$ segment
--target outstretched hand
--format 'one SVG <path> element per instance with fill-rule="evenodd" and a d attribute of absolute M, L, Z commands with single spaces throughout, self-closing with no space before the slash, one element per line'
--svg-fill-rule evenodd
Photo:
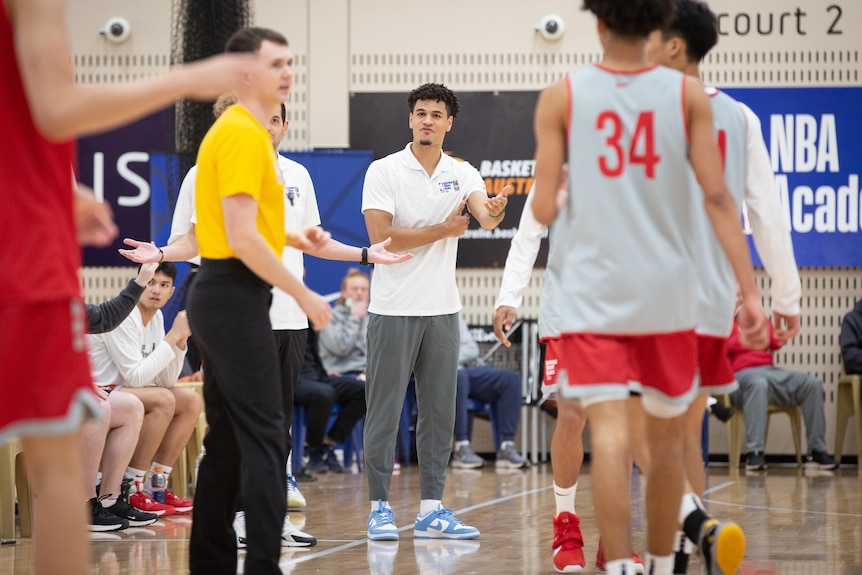
<path fill-rule="evenodd" d="M 130 260 L 137 263 L 158 263 L 162 258 L 162 254 L 154 242 L 144 242 L 128 238 L 124 238 L 123 243 L 134 249 L 119 249 L 118 252 L 125 257 Z"/>
<path fill-rule="evenodd" d="M 395 264 L 404 262 L 413 258 L 413 253 L 399 254 L 388 251 L 386 248 L 391 242 L 391 237 L 387 237 L 384 241 L 373 244 L 368 248 L 368 262 L 376 264 Z"/>
<path fill-rule="evenodd" d="M 485 201 L 484 206 L 491 218 L 498 218 L 502 216 L 508 203 L 507 195 L 514 189 L 511 185 L 507 185 L 495 196 Z"/>

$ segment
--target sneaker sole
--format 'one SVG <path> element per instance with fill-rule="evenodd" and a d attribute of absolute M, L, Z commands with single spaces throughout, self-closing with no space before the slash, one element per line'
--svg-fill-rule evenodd
<path fill-rule="evenodd" d="M 456 469 L 477 469 L 483 467 L 484 463 L 467 463 L 453 462 L 450 466 Z"/>
<path fill-rule="evenodd" d="M 733 523 L 720 526 L 716 535 L 717 539 L 713 544 L 714 554 L 712 561 L 713 566 L 719 571 L 710 570 L 710 575 L 736 575 L 742 563 L 745 550 L 745 537 L 743 532 L 739 526 Z"/>
<path fill-rule="evenodd" d="M 374 534 L 369 531 L 367 534 L 367 539 L 371 541 L 399 541 L 399 536 L 397 532 L 391 533 Z"/>
<path fill-rule="evenodd" d="M 126 529 L 129 525 L 117 524 L 111 525 L 88 525 L 88 531 L 96 533 L 116 531 Z"/>
<path fill-rule="evenodd" d="M 301 547 L 316 546 L 317 542 L 316 538 L 311 538 L 307 540 L 299 540 L 293 539 L 293 540 L 282 537 L 281 547 Z"/>
<path fill-rule="evenodd" d="M 129 520 L 129 527 L 142 527 L 151 525 L 157 522 L 159 518 L 155 518 L 150 520 L 141 520 L 137 521 Z"/>
<path fill-rule="evenodd" d="M 468 540 L 477 538 L 481 535 L 478 531 L 469 533 L 458 534 L 440 533 L 430 533 L 426 531 L 417 531 L 415 529 L 413 535 L 415 539 L 437 539 L 460 540 Z"/>
<path fill-rule="evenodd" d="M 495 468 L 500 468 L 519 469 L 529 467 L 529 462 L 518 463 L 507 461 L 495 461 Z"/>

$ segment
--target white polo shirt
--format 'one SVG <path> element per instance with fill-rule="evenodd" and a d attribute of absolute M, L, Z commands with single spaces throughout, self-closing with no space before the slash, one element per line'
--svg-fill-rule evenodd
<path fill-rule="evenodd" d="M 393 227 L 414 228 L 428 227 L 443 222 L 457 207 L 459 203 L 473 193 L 482 193 L 483 199 L 487 198 L 484 182 L 477 170 L 467 162 L 457 160 L 443 154 L 430 178 L 413 153 L 409 143 L 404 149 L 372 163 L 366 173 L 363 191 L 362 210 L 374 209 L 393 214 Z M 455 279 L 458 237 L 444 239 L 410 250 L 415 257 L 404 263 L 391 266 L 376 266 L 372 278 L 369 311 L 376 314 L 394 316 L 426 316 L 452 314 L 460 311 L 461 303 Z"/>

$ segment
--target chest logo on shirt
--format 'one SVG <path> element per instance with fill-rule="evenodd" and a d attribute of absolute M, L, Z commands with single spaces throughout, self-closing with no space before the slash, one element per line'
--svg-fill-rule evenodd
<path fill-rule="evenodd" d="M 290 201 L 291 206 L 295 205 L 294 204 L 294 200 L 301 197 L 300 191 L 299 187 L 293 186 L 285 186 L 285 194 L 286 198 Z"/>
<path fill-rule="evenodd" d="M 441 182 L 440 181 L 438 185 L 440 190 L 440 193 L 459 192 L 460 190 L 459 184 L 458 180 L 453 180 L 451 181 Z"/>

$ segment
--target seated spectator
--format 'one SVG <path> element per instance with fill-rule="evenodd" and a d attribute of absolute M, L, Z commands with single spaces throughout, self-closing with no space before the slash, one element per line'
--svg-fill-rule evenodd
<path fill-rule="evenodd" d="M 99 335 L 88 335 L 90 356 L 95 384 L 109 392 L 133 394 L 144 406 L 144 419 L 137 445 L 125 474 L 130 481 L 130 502 L 136 508 L 162 516 L 192 512 L 192 502 L 182 499 L 167 490 L 165 504 L 154 502 L 148 493 L 147 469 L 151 478 L 156 466 L 161 466 L 168 477 L 175 462 L 190 438 L 200 414 L 201 402 L 199 395 L 192 388 L 174 388 L 184 361 L 187 340 L 191 331 L 184 311 L 178 314 L 170 331 L 166 335 L 161 310 L 173 293 L 177 267 L 168 262 L 162 262 L 129 316 L 112 332 Z"/>
<path fill-rule="evenodd" d="M 137 443 L 143 421 L 144 410 L 141 401 L 130 394 L 109 394 L 97 387 L 97 394 L 103 414 L 102 420 L 89 421 L 82 426 L 81 441 L 84 458 L 84 469 L 87 480 L 86 486 L 90 518 L 87 525 L 91 531 L 108 531 L 150 525 L 158 519 L 157 515 L 138 510 L 129 504 L 129 482 L 123 478 L 124 472 L 129 463 Z M 157 268 L 157 264 L 142 264 L 138 274 L 118 296 L 99 305 L 86 304 L 89 333 L 103 333 L 113 330 L 131 313 Z M 97 477 L 100 463 L 102 467 L 100 497 L 97 493 Z"/>
<path fill-rule="evenodd" d="M 505 370 L 483 365 L 479 357 L 479 346 L 473 338 L 463 317 L 459 317 L 460 339 L 459 368 L 457 374 L 456 414 L 455 423 L 455 447 L 452 453 L 452 466 L 456 468 L 475 468 L 482 467 L 485 461 L 473 451 L 470 441 L 469 428 L 468 398 L 494 405 L 498 427 L 497 432 L 500 437 L 500 446 L 496 458 L 495 466 L 499 468 L 518 468 L 529 467 L 529 461 L 520 454 L 515 447 L 514 440 L 520 416 L 522 383 L 521 375 L 517 371 Z"/>
<path fill-rule="evenodd" d="M 344 468 L 338 460 L 334 450 L 334 445 L 344 443 L 356 424 L 365 414 L 366 410 L 364 382 L 352 376 L 330 376 L 323 367 L 318 350 L 318 340 L 317 333 L 309 328 L 306 349 L 305 363 L 299 375 L 294 397 L 294 404 L 306 407 L 307 413 L 306 443 L 309 456 L 308 470 L 316 472 L 343 472 Z M 326 428 L 332 409 L 337 404 L 339 408 L 335 421 L 327 433 Z"/>
<path fill-rule="evenodd" d="M 732 403 L 744 411 L 747 455 L 746 470 L 763 470 L 767 468 L 764 455 L 765 439 L 769 404 L 787 407 L 801 405 L 806 431 L 809 454 L 805 460 L 805 466 L 823 469 L 835 469 L 838 465 L 826 451 L 825 438 L 824 392 L 822 383 L 813 375 L 777 368 L 773 362 L 772 351 L 780 348 L 786 343 L 775 337 L 773 324 L 769 322 L 770 336 L 769 350 L 763 351 L 749 349 L 741 344 L 738 326 L 735 321 L 728 342 L 728 355 L 739 385 L 738 389 L 730 395 Z"/>
<path fill-rule="evenodd" d="M 319 354 L 326 372 L 330 375 L 355 375 L 364 377 L 367 358 L 367 338 L 368 312 L 370 279 L 367 274 L 357 269 L 350 269 L 342 282 L 341 294 L 335 305 L 330 323 L 319 332 Z"/>
<path fill-rule="evenodd" d="M 862 375 L 862 298 L 856 304 L 855 308 L 846 314 L 842 322 L 839 341 L 840 345 L 844 369 L 847 374 L 857 374 Z"/>

